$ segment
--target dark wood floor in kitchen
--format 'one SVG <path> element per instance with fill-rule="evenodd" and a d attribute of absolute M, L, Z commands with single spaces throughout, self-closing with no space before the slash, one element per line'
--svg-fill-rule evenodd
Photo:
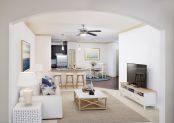
<path fill-rule="evenodd" d="M 101 81 L 93 82 L 94 87 L 99 87 L 111 89 L 118 90 L 119 82 L 118 81 L 118 77 L 111 77 L 111 79 L 107 81 Z"/>

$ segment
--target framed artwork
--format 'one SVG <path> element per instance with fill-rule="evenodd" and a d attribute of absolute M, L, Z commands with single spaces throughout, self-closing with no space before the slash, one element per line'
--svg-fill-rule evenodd
<path fill-rule="evenodd" d="M 100 49 L 98 48 L 85 48 L 85 60 L 88 61 L 95 61 L 100 60 Z"/>
<path fill-rule="evenodd" d="M 22 64 L 22 68 L 21 66 L 22 70 L 20 71 L 26 71 L 30 69 L 30 51 L 31 53 L 30 49 L 31 45 L 30 47 L 30 43 L 27 42 L 22 40 L 21 43 L 21 59 L 22 63 L 21 61 Z"/>

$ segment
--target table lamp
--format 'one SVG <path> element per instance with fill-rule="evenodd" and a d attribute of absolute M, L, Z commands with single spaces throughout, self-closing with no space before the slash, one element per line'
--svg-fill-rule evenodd
<path fill-rule="evenodd" d="M 36 76 L 34 72 L 20 72 L 18 82 L 18 86 L 24 88 L 23 90 L 23 94 L 24 100 L 26 106 L 31 105 L 32 105 L 32 95 L 33 91 L 31 87 L 35 85 L 36 85 Z"/>

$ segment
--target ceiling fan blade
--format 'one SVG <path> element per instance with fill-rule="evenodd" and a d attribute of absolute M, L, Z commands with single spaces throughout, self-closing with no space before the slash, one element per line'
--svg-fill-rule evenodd
<path fill-rule="evenodd" d="M 93 36 L 97 36 L 97 34 L 92 33 L 88 32 L 86 33 Z"/>
<path fill-rule="evenodd" d="M 87 32 L 101 32 L 101 30 L 90 30 Z"/>

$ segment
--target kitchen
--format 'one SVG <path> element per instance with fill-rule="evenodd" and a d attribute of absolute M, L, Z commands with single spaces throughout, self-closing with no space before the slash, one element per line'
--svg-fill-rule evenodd
<path fill-rule="evenodd" d="M 116 43 L 107 44 L 103 43 L 99 43 L 71 42 L 64 41 L 60 42 L 56 41 L 52 41 L 51 52 L 51 63 L 52 71 L 54 74 L 58 73 L 62 73 L 62 81 L 65 82 L 66 82 L 66 74 L 69 73 L 73 74 L 74 78 L 73 78 L 76 83 L 77 78 L 77 74 L 83 73 L 84 75 L 84 79 L 90 81 L 90 78 L 92 78 L 99 81 L 100 80 L 108 80 L 107 76 L 109 72 L 108 71 L 108 58 L 114 61 L 113 59 L 115 54 L 114 53 L 109 56 L 107 52 L 111 50 L 116 52 L 114 45 L 116 46 Z M 86 58 L 86 54 L 88 54 L 88 52 L 96 53 L 97 58 L 89 59 Z M 112 76 L 112 70 L 109 70 L 111 74 L 109 75 Z M 69 77 L 70 81 L 72 81 L 71 77 Z M 92 63 L 95 63 L 95 66 L 92 65 Z M 82 79 L 82 77 L 79 78 L 81 79 L 80 82 Z M 108 48 L 105 47 L 108 45 Z"/>
<path fill-rule="evenodd" d="M 47 75 L 50 70 L 53 75 L 62 74 L 61 79 L 64 86 L 66 82 L 66 73 L 74 73 L 73 78 L 74 83 L 76 83 L 77 77 L 77 73 L 85 73 L 85 77 L 83 78 L 89 80 L 91 73 L 93 78 L 94 76 L 96 80 L 96 81 L 105 80 L 105 77 L 108 76 L 112 78 L 117 76 L 116 69 L 116 52 L 118 48 L 118 43 L 112 42 L 103 42 L 105 43 L 99 42 L 88 42 L 83 40 L 79 41 L 72 41 L 60 40 L 60 38 L 55 38 L 54 36 L 44 35 L 37 35 L 36 39 L 36 43 L 35 47 L 36 51 L 36 63 L 44 65 L 43 66 L 43 70 L 45 74 L 43 75 Z M 92 51 L 96 54 L 96 58 L 95 59 L 91 59 L 87 58 L 87 53 Z M 91 71 L 92 65 L 91 66 L 92 61 L 96 63 L 95 67 L 95 70 Z M 68 76 L 69 80 L 68 84 L 72 86 L 71 82 L 72 78 Z M 80 82 L 82 79 L 82 77 L 80 77 Z M 55 78 L 60 80 L 60 78 Z M 85 39 L 87 38 L 86 36 Z"/>

